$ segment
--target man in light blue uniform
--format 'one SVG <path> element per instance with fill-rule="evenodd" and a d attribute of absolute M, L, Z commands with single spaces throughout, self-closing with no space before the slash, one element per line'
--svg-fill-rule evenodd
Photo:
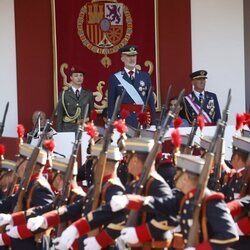
<path fill-rule="evenodd" d="M 151 80 L 150 75 L 146 72 L 140 71 L 135 68 L 137 61 L 137 46 L 133 45 L 127 45 L 119 50 L 121 54 L 121 60 L 124 64 L 124 69 L 114 74 L 112 74 L 109 80 L 108 95 L 108 115 L 109 119 L 112 116 L 117 96 L 121 95 L 124 89 L 126 89 L 126 93 L 121 106 L 121 110 L 125 109 L 129 111 L 129 115 L 126 120 L 126 124 L 131 126 L 137 128 L 138 124 L 137 119 L 137 113 L 141 111 L 143 105 L 144 105 L 147 98 L 148 92 L 151 86 Z M 151 93 L 147 107 L 147 109 L 150 113 L 151 117 L 151 124 L 155 124 L 155 110 L 154 97 L 151 90 Z"/>

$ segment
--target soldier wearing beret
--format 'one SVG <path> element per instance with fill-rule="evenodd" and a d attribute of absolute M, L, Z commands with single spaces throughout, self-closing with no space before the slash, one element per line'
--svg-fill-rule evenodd
<path fill-rule="evenodd" d="M 200 108 L 202 103 L 204 120 L 206 125 L 215 125 L 220 117 L 221 119 L 221 114 L 219 105 L 216 94 L 205 90 L 206 81 L 207 77 L 207 71 L 203 70 L 193 72 L 190 76 L 192 80 L 193 90 L 189 95 L 185 96 L 184 100 L 184 104 L 186 115 L 186 117 L 190 123 L 192 123 L 194 119 L 199 113 Z"/>
<path fill-rule="evenodd" d="M 76 132 L 79 124 L 82 124 L 83 120 L 84 111 L 87 104 L 89 104 L 89 115 L 91 110 L 92 110 L 94 106 L 93 93 L 87 90 L 82 87 L 83 82 L 85 73 L 78 68 L 72 68 L 71 73 L 70 79 L 71 79 L 72 86 L 67 89 L 68 90 L 63 90 L 60 94 L 58 109 L 57 114 L 57 132 Z"/>
<path fill-rule="evenodd" d="M 137 113 L 141 111 L 142 107 L 146 100 L 148 93 L 148 91 L 151 86 L 151 80 L 150 75 L 146 72 L 136 69 L 137 57 L 138 52 L 137 50 L 137 46 L 133 45 L 128 45 L 118 50 L 121 54 L 121 60 L 124 64 L 124 68 L 120 71 L 114 74 L 112 74 L 109 80 L 108 95 L 108 116 L 111 117 L 114 109 L 116 99 L 126 88 L 126 93 L 124 97 L 121 109 L 125 109 L 129 111 L 129 115 L 126 119 L 126 124 L 131 126 L 137 128 L 138 124 L 137 119 Z M 154 97 L 152 91 L 150 97 L 148 104 L 148 111 L 150 111 L 151 117 L 151 124 L 155 124 L 155 110 Z"/>

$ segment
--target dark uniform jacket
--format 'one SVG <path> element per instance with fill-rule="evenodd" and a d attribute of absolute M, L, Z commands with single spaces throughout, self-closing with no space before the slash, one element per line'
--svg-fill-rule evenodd
<path fill-rule="evenodd" d="M 201 212 L 200 223 L 202 232 L 200 236 L 200 240 L 205 248 L 200 248 L 203 249 L 225 249 L 232 244 L 238 240 L 237 232 L 232 218 L 223 199 L 225 197 L 220 193 L 216 193 L 206 189 L 205 194 L 205 198 L 203 199 Z M 170 218 L 177 218 L 180 225 L 181 233 L 183 237 L 183 243 L 182 248 L 186 245 L 188 237 L 189 230 L 192 225 L 193 221 L 193 202 L 195 195 L 196 189 L 187 194 L 181 199 L 180 195 L 176 196 L 176 198 L 166 199 L 160 199 L 156 197 L 151 197 L 147 202 L 143 208 L 144 209 L 157 213 L 163 213 L 167 214 Z M 154 236 L 154 225 L 150 222 L 149 226 L 151 235 Z M 207 239 L 203 238 L 207 236 Z"/>
<path fill-rule="evenodd" d="M 148 91 L 151 85 L 151 81 L 150 76 L 148 73 L 142 71 L 136 70 L 135 75 L 135 79 L 132 81 L 124 70 L 120 71 L 122 75 L 124 80 L 128 81 L 134 87 L 141 97 L 144 103 L 145 103 L 147 97 Z M 116 100 L 118 96 L 122 94 L 124 88 L 115 75 L 116 74 L 112 74 L 109 80 L 108 97 L 108 115 L 109 119 L 112 115 L 114 110 Z M 123 100 L 122 104 L 129 104 L 129 106 L 123 106 L 130 112 L 128 117 L 126 119 L 126 124 L 131 126 L 137 128 L 137 113 L 141 110 L 137 108 L 133 109 L 133 105 L 136 104 L 132 98 L 126 93 Z M 155 107 L 153 93 L 152 91 L 148 105 L 150 107 L 151 117 L 151 123 L 155 125 Z M 121 105 L 121 109 L 124 107 Z"/>
<path fill-rule="evenodd" d="M 219 105 L 216 94 L 215 94 L 211 92 L 205 91 L 204 98 L 203 110 L 208 116 L 211 120 L 210 125 L 215 125 L 220 117 L 221 119 L 221 114 Z M 186 96 L 184 99 L 184 106 L 186 114 L 186 117 L 190 123 L 192 123 L 194 119 L 195 117 L 196 119 L 197 114 L 193 108 L 188 101 L 188 97 L 190 96 L 193 103 L 200 106 L 200 103 L 194 92 L 191 92 L 190 95 Z M 199 111 L 199 106 L 198 109 Z"/>
<path fill-rule="evenodd" d="M 80 231 L 80 233 L 87 233 L 89 229 L 91 230 L 99 227 L 104 225 L 104 229 L 96 237 L 102 241 L 102 247 L 106 247 L 113 242 L 116 238 L 120 236 L 120 232 L 124 226 L 126 220 L 127 210 L 118 211 L 118 212 L 113 213 L 109 203 L 107 205 L 100 207 L 96 210 L 88 214 L 87 217 L 82 220 L 83 224 L 80 223 L 74 224 Z M 158 197 L 172 197 L 172 192 L 170 188 L 160 175 L 155 172 L 153 172 L 147 182 L 144 189 L 143 193 L 150 195 L 155 195 Z M 150 213 L 139 212 L 137 221 L 134 222 L 140 224 L 149 221 L 154 217 L 154 213 L 148 212 Z M 132 193 L 136 182 L 133 182 L 127 189 L 127 193 Z M 164 239 L 164 233 L 157 235 L 156 239 Z M 162 221 L 162 215 L 158 215 L 155 221 Z M 85 224 L 89 224 L 87 228 L 83 228 Z"/>
<path fill-rule="evenodd" d="M 89 104 L 89 115 L 91 110 L 92 110 L 94 106 L 93 93 L 89 91 L 82 88 L 81 91 L 79 99 L 76 96 L 72 88 L 73 87 L 71 87 L 61 93 L 60 96 L 58 108 L 57 113 L 57 124 L 58 128 L 57 131 L 60 132 L 76 132 L 78 124 L 82 124 L 83 114 L 84 116 L 84 110 L 87 104 Z M 76 113 L 78 107 L 80 113 L 78 117 L 74 117 Z"/>
<path fill-rule="evenodd" d="M 29 208 L 39 206 L 44 206 L 53 202 L 54 198 L 54 194 L 49 184 L 45 178 L 41 176 L 34 175 L 31 177 L 31 181 L 28 187 L 23 204 L 23 210 L 27 210 Z M 37 249 L 41 249 L 42 246 L 36 242 L 34 237 L 24 240 L 15 239 L 11 239 L 11 249 L 30 250 Z M 15 207 L 17 199 L 16 195 L 12 195 L 14 196 L 9 197 L 5 200 L 2 201 L 0 205 L 0 211 L 6 213 L 11 213 Z"/>

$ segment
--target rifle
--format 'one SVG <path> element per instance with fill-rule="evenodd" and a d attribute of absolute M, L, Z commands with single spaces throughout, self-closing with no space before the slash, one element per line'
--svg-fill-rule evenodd
<path fill-rule="evenodd" d="M 112 134 L 114 129 L 114 125 L 113 124 L 116 118 L 126 91 L 124 88 L 122 95 L 117 97 L 114 110 L 111 119 L 108 121 L 108 125 L 105 131 L 105 134 L 103 140 L 103 146 L 99 156 L 95 168 L 94 180 L 95 178 L 94 185 L 94 193 L 92 199 L 92 210 L 96 209 L 97 208 L 99 204 L 99 200 L 102 188 L 102 181 L 105 169 L 107 159 L 107 155 L 108 147 L 110 143 Z"/>
<path fill-rule="evenodd" d="M 39 112 L 34 125 L 31 132 L 29 133 L 27 133 L 27 138 L 26 143 L 30 144 L 35 135 L 37 126 L 39 122 L 41 114 L 41 112 Z"/>
<path fill-rule="evenodd" d="M 66 172 L 64 176 L 63 185 L 64 183 L 63 188 L 60 196 L 55 205 L 56 207 L 57 208 L 67 204 L 70 193 L 71 187 L 71 183 L 73 176 L 73 171 L 77 156 L 81 143 L 83 130 L 83 126 L 82 125 L 78 125 L 78 127 L 74 143 L 73 144 L 72 152 L 68 163 Z M 66 227 L 66 223 L 60 223 L 57 228 L 56 231 L 56 235 L 59 236 Z M 83 118 L 84 123 L 86 120 L 89 108 L 89 104 L 87 104 L 84 111 Z"/>
<path fill-rule="evenodd" d="M 192 124 L 192 128 L 190 133 L 188 137 L 187 145 L 185 145 L 185 146 L 182 153 L 185 154 L 192 154 L 193 149 L 193 145 L 194 137 L 195 137 L 199 124 L 198 126 L 198 121 L 197 117 L 200 115 L 202 114 L 203 107 L 204 105 L 204 100 L 201 104 L 199 111 L 199 112 L 198 116 L 195 118 L 194 119 Z"/>
<path fill-rule="evenodd" d="M 0 137 L 1 139 L 4 130 L 5 122 L 9 106 L 9 102 L 7 102 L 5 109 L 5 110 L 2 122 L 0 124 Z"/>
<path fill-rule="evenodd" d="M 166 111 L 167 111 L 170 98 L 170 96 L 172 88 L 172 84 L 170 84 L 168 90 L 165 101 L 164 105 L 162 107 L 159 120 L 158 120 L 155 133 L 154 134 L 154 140 L 156 140 L 158 138 L 160 129 L 161 129 L 163 118 L 165 117 Z"/>
<path fill-rule="evenodd" d="M 71 181 L 73 177 L 73 171 L 74 165 L 76 161 L 77 156 L 81 142 L 83 130 L 83 126 L 82 125 L 78 125 L 78 127 L 74 143 L 73 144 L 72 152 L 70 157 L 66 172 L 64 176 L 64 178 L 63 183 L 64 183 L 60 198 L 57 204 L 56 203 L 57 207 L 67 204 L 67 201 L 70 193 Z M 89 108 L 89 104 L 87 104 L 84 111 L 83 118 L 84 123 L 86 120 Z"/>
<path fill-rule="evenodd" d="M 215 133 L 213 137 L 207 153 L 205 159 L 205 163 L 202 171 L 198 181 L 197 190 L 195 194 L 193 205 L 193 222 L 192 226 L 189 231 L 188 238 L 187 246 L 185 247 L 194 247 L 198 245 L 199 241 L 199 234 L 200 224 L 199 222 L 201 206 L 202 200 L 204 196 L 205 188 L 206 188 L 210 172 L 213 165 L 214 160 L 214 156 L 216 149 L 217 140 L 223 136 L 224 134 L 225 129 L 227 120 L 227 116 L 231 99 L 231 90 L 230 88 L 228 95 L 227 102 L 224 110 L 222 119 L 217 122 L 217 125 Z"/>
<path fill-rule="evenodd" d="M 53 123 L 53 120 L 58 107 L 58 102 L 57 105 L 52 114 L 49 120 L 47 120 L 45 127 L 42 133 L 36 146 L 33 150 L 31 155 L 27 163 L 25 170 L 24 175 L 19 186 L 17 193 L 17 202 L 16 204 L 13 212 L 17 212 L 23 210 L 23 201 L 26 191 L 27 193 L 29 183 L 35 167 L 36 163 L 40 150 L 40 149 L 45 138 L 45 137 L 50 130 Z"/>
<path fill-rule="evenodd" d="M 152 165 L 158 152 L 160 147 L 162 144 L 164 140 L 164 136 L 167 131 L 168 130 L 171 123 L 177 114 L 178 108 L 179 105 L 183 97 L 184 93 L 184 88 L 180 93 L 178 97 L 177 104 L 172 112 L 170 109 L 166 117 L 163 122 L 162 126 L 159 132 L 158 138 L 156 138 L 154 145 L 152 149 L 148 155 L 145 161 L 143 169 L 139 179 L 133 191 L 134 194 L 138 194 L 142 193 L 144 187 L 150 175 Z M 133 226 L 136 224 L 137 220 L 137 211 L 133 210 L 131 210 L 128 217 L 127 221 L 126 226 Z"/>
<path fill-rule="evenodd" d="M 151 85 L 148 91 L 148 94 L 145 102 L 142 106 L 141 112 L 146 112 L 148 103 L 151 95 L 152 90 L 152 86 Z M 135 133 L 135 137 L 140 137 L 141 129 L 142 125 L 138 122 L 138 126 Z"/>
<path fill-rule="evenodd" d="M 165 116 L 167 109 L 168 111 L 168 106 L 170 98 L 170 96 L 172 88 L 172 84 L 170 84 L 168 90 L 165 101 L 164 105 L 162 106 L 160 116 L 158 121 L 157 124 L 156 128 L 159 129 L 160 129 L 161 125 L 162 125 L 162 121 Z"/>

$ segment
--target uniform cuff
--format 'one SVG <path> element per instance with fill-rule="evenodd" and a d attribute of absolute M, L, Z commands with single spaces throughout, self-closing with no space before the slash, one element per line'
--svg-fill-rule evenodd
<path fill-rule="evenodd" d="M 196 247 L 196 250 L 213 250 L 209 242 L 207 241 L 205 241 L 203 242 Z"/>
<path fill-rule="evenodd" d="M 143 224 L 143 225 L 138 226 L 134 229 L 136 229 L 137 236 L 139 240 L 139 242 L 145 243 L 144 242 L 150 241 L 152 240 L 152 236 L 149 229 L 147 224 Z"/>
<path fill-rule="evenodd" d="M 2 239 L 5 245 L 6 246 L 10 246 L 11 242 L 11 238 L 6 234 L 8 233 L 2 233 Z"/>
<path fill-rule="evenodd" d="M 244 218 L 238 221 L 237 223 L 240 229 L 244 235 L 248 235 L 250 232 L 250 221 L 248 217 L 244 217 Z"/>
<path fill-rule="evenodd" d="M 103 230 L 96 236 L 96 240 L 102 248 L 106 247 L 113 243 L 114 241 L 108 234 L 106 231 L 107 230 Z"/>
<path fill-rule="evenodd" d="M 56 226 L 56 225 L 60 224 L 60 217 L 56 210 L 53 210 L 53 211 L 46 213 L 43 215 L 47 221 L 47 226 L 48 224 L 47 228 Z"/>
<path fill-rule="evenodd" d="M 129 201 L 127 207 L 128 209 L 133 210 L 139 210 L 142 206 L 144 201 L 142 197 L 139 195 L 128 195 L 130 194 L 126 195 Z"/>
<path fill-rule="evenodd" d="M 239 202 L 235 200 L 236 201 L 232 201 L 228 203 L 227 202 L 227 207 L 228 207 L 232 216 L 233 217 L 237 215 L 241 212 L 241 206 Z"/>
<path fill-rule="evenodd" d="M 91 230 L 91 228 L 89 224 L 85 218 L 82 218 L 78 220 L 73 223 L 72 225 L 75 226 L 78 231 L 79 235 L 79 237 L 87 233 Z"/>
<path fill-rule="evenodd" d="M 17 229 L 19 234 L 21 238 L 21 239 L 25 239 L 29 238 L 33 236 L 33 233 L 28 229 L 26 224 L 21 225 L 17 226 Z"/>
<path fill-rule="evenodd" d="M 17 212 L 11 215 L 12 219 L 12 222 L 14 226 L 25 224 L 26 224 L 26 217 L 24 212 L 22 211 L 18 212 Z"/>

